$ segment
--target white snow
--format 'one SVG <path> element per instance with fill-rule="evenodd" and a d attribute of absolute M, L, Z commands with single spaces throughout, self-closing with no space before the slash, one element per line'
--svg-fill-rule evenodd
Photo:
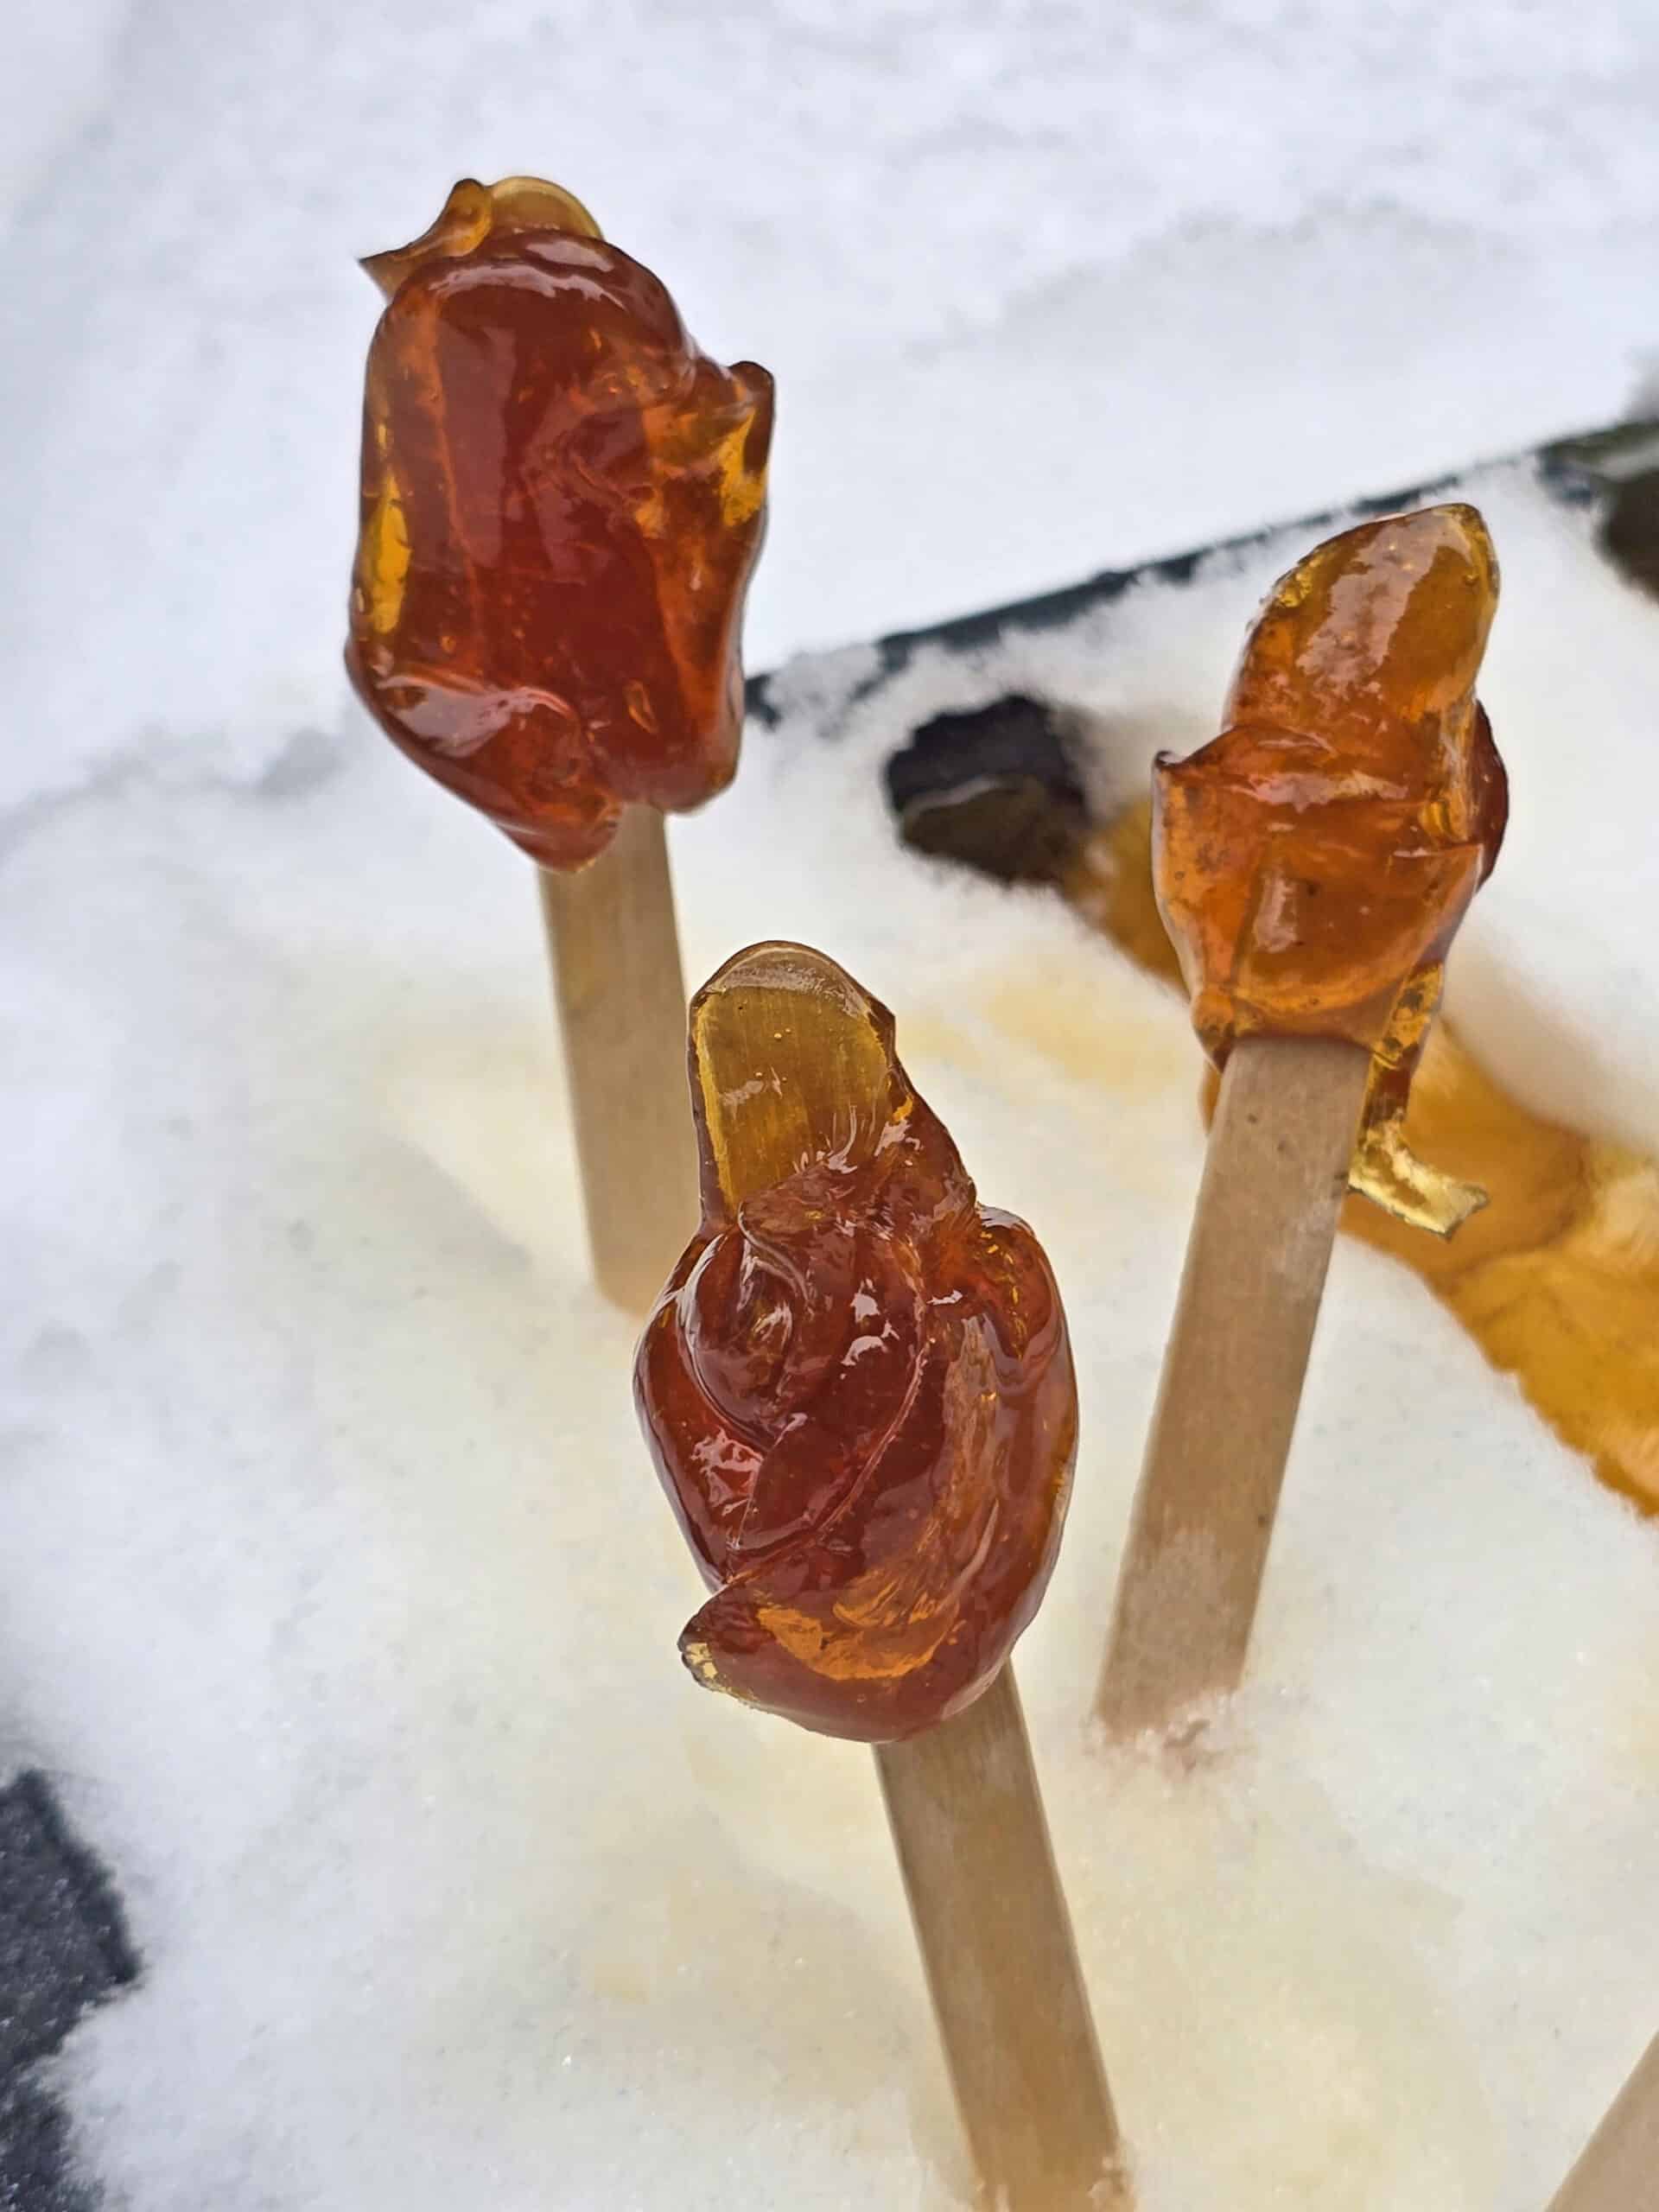
<path fill-rule="evenodd" d="M 1344 22 L 1304 7 L 875 9 L 201 6 L 60 14 L 8 151 L 4 616 L 9 822 L 0 893 L 11 1178 L 0 1519 L 0 1767 L 42 1763 L 121 1881 L 148 1978 L 77 2033 L 60 2069 L 85 2156 L 130 2212 L 411 2212 L 950 2206 L 966 2177 L 868 1758 L 697 1694 L 673 1650 L 698 1588 L 632 1428 L 627 1326 L 588 1293 L 532 888 L 522 862 L 372 738 L 337 673 L 361 354 L 375 303 L 349 257 L 423 224 L 453 174 L 545 167 L 670 278 L 706 344 L 767 360 L 784 391 L 775 525 L 755 600 L 753 659 L 923 620 L 1611 416 L 1659 344 L 1656 31 L 1636 9 L 1403 6 Z M 1061 1570 L 1019 1665 L 1144 2212 L 1520 2212 L 1541 2204 L 1656 2025 L 1659 1923 L 1643 1911 L 1659 1812 L 1659 1535 L 1595 1485 L 1405 1271 L 1348 1244 L 1335 1262 L 1249 1685 L 1198 1775 L 1090 1749 L 1083 1719 L 1199 1162 L 1195 1052 L 1178 1004 L 1045 898 L 991 892 L 894 849 L 875 765 L 922 714 L 1034 683 L 1100 718 L 1104 779 L 1138 788 L 1152 747 L 1205 738 L 1254 597 L 1300 545 L 1282 540 L 970 664 L 925 653 L 818 744 L 811 727 L 869 656 L 795 664 L 729 797 L 673 831 L 690 973 L 768 933 L 818 941 L 896 1007 L 904 1054 L 992 1200 L 1030 1216 L 1065 1285 L 1085 1387 L 1085 1446 Z M 1649 979 L 1659 620 L 1521 469 L 1476 480 L 1507 575 L 1486 692 L 1516 786 L 1512 840 L 1452 963 L 1463 1033 L 1535 1098 L 1659 1147 L 1659 1023 Z"/>

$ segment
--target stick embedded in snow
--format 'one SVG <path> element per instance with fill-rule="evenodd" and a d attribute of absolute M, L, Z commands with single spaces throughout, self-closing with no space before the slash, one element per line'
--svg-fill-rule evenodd
<path fill-rule="evenodd" d="M 627 809 L 612 845 L 585 869 L 571 874 L 538 870 L 594 1277 L 600 1288 L 628 1312 L 647 1312 L 696 1219 L 696 1155 L 688 1115 L 684 1037 L 686 1006 L 663 817 L 652 808 Z"/>
<path fill-rule="evenodd" d="M 1248 1040 L 1236 1046 L 1224 1075 L 1120 1578 L 1100 1691 L 1099 1714 L 1117 1737 L 1162 1726 L 1181 1710 L 1235 1688 L 1242 1675 L 1370 1064 L 1363 1049 L 1336 1039 Z"/>
<path fill-rule="evenodd" d="M 1052 1852 L 1011 1665 L 968 1711 L 906 1742 L 875 1747 L 876 1764 L 959 2109 L 991 2202 L 1015 2212 L 1100 2212 L 1126 2201 L 1116 2120 Z"/>
<path fill-rule="evenodd" d="M 1551 2202 L 1548 2212 L 1659 2212 L 1659 2037 L 1655 2037 Z"/>

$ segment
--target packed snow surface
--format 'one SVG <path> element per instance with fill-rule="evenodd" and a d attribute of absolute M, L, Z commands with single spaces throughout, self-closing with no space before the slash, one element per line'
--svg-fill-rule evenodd
<path fill-rule="evenodd" d="M 420 227 L 454 174 L 545 168 L 670 279 L 707 346 L 769 362 L 783 392 L 774 533 L 754 600 L 757 664 L 1247 527 L 1616 414 L 1659 340 L 1656 28 L 1639 9 L 1401 6 L 1338 24 L 1302 7 L 877 9 L 174 5 L 56 12 L 26 32 L 35 72 L 6 143 L 4 681 L 6 839 L 0 899 L 10 1187 L 0 1536 L 0 1769 L 41 1764 L 119 1877 L 147 1979 L 78 2032 L 60 2068 L 83 2157 L 130 2212 L 408 2212 L 951 2207 L 968 2182 L 868 1758 L 698 1694 L 673 1651 L 699 1589 L 632 1426 L 629 1326 L 587 1289 L 569 1132 L 527 868 L 371 734 L 337 672 L 361 357 L 375 302 L 350 256 Z M 1084 1437 L 1067 1547 L 1019 1669 L 1143 2212 L 1520 2212 L 1542 2204 L 1659 2020 L 1659 1922 L 1644 1910 L 1659 1811 L 1659 1538 L 1564 1451 L 1407 1271 L 1345 1243 L 1334 1262 L 1249 1681 L 1193 1772 L 1090 1745 L 1084 1719 L 1201 1156 L 1194 1050 L 1179 1004 L 1042 894 L 994 892 L 897 849 L 878 766 L 926 714 L 1034 686 L 1093 716 L 1103 789 L 1141 790 L 1151 750 L 1205 738 L 1256 595 L 1306 543 L 1285 537 L 972 659 L 930 652 L 849 708 L 868 652 L 791 662 L 733 793 L 672 832 L 690 975 L 766 934 L 819 943 L 896 1009 L 904 1057 L 992 1202 L 1033 1221 L 1065 1287 L 1083 1374 Z M 1454 957 L 1452 1007 L 1486 1061 L 1547 1107 L 1659 1150 L 1659 1020 L 1650 970 L 1659 621 L 1524 467 L 1471 478 L 1506 570 L 1485 692 L 1516 785 L 1511 839 Z"/>

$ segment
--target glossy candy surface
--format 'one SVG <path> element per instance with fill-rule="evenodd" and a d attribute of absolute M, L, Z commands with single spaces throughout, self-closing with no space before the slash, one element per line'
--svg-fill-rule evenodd
<path fill-rule="evenodd" d="M 1055 1560 L 1077 1444 L 1076 1389 L 1064 1313 L 1048 1264 L 1029 1229 L 1011 1216 L 982 1208 L 947 1132 L 915 1092 L 894 1054 L 893 1017 L 823 954 L 777 943 L 740 953 L 696 996 L 691 1015 L 692 1086 L 702 1168 L 702 1221 L 646 1327 L 636 1363 L 636 1401 L 658 1469 L 714 1595 L 683 1632 L 680 1650 L 696 1679 L 823 1733 L 877 1743 L 905 1738 L 962 1709 L 990 1683 L 1036 1610 Z"/>
<path fill-rule="evenodd" d="M 1356 1185 L 1403 1217 L 1446 1233 L 1482 1201 L 1480 1192 L 1439 1175 L 1410 1156 L 1401 1132 L 1411 1076 L 1440 995 L 1446 952 L 1471 898 L 1496 860 L 1507 816 L 1507 780 L 1474 686 L 1498 593 L 1497 562 L 1483 520 L 1473 507 L 1453 504 L 1368 524 L 1324 543 L 1275 585 L 1249 635 L 1224 713 L 1224 734 L 1185 760 L 1160 755 L 1154 774 L 1154 874 L 1159 903 L 1182 964 L 1198 1034 L 1217 1065 L 1243 1035 L 1324 1035 L 1351 1039 L 1374 1054 L 1372 1082 L 1355 1171 Z"/>
<path fill-rule="evenodd" d="M 492 188 L 464 180 L 424 238 L 365 264 L 391 298 L 371 346 L 365 390 L 360 523 L 346 661 L 357 689 L 394 742 L 547 867 L 578 868 L 606 846 L 626 804 L 684 810 L 721 790 L 734 772 L 741 719 L 741 616 L 747 582 L 760 543 L 772 406 L 771 378 L 752 363 L 725 370 L 698 351 L 659 280 L 602 238 L 579 202 L 535 179 L 511 179 Z"/>

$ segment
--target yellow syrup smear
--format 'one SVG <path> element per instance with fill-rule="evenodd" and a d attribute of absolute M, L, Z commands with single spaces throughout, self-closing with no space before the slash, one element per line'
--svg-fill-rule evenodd
<path fill-rule="evenodd" d="M 1458 1317 L 1496 1368 L 1516 1376 L 1529 1401 L 1568 1446 L 1589 1458 L 1601 1480 L 1649 1512 L 1659 1513 L 1659 1165 L 1639 1152 L 1586 1136 L 1538 1116 L 1493 1082 L 1444 1020 L 1432 1031 L 1410 1094 L 1405 1135 L 1412 1151 L 1488 1192 L 1490 1203 L 1446 1240 L 1407 1226 L 1353 1195 L 1344 1208 L 1343 1229 L 1408 1263 Z M 1148 801 L 1135 801 L 1084 843 L 1062 887 L 1075 907 L 1147 969 L 1180 988 L 1179 969 L 1153 897 Z"/>

